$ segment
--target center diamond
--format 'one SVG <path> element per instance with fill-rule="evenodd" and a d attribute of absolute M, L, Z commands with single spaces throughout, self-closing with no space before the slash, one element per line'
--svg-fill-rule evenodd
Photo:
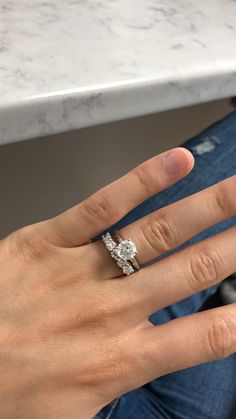
<path fill-rule="evenodd" d="M 129 260 L 133 258 L 134 258 L 137 253 L 137 250 L 135 244 L 130 240 L 122 240 L 117 246 L 114 250 L 117 256 L 124 260 Z"/>

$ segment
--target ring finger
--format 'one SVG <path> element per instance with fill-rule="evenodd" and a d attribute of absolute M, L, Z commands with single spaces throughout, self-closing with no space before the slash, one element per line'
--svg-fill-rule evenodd
<path fill-rule="evenodd" d="M 235 215 L 236 211 L 236 206 L 233 192 L 236 186 L 236 175 L 213 186 L 161 209 L 156 211 L 129 225 L 120 230 L 121 236 L 126 239 L 130 238 L 136 244 L 138 251 L 137 259 L 140 264 L 146 263 L 163 254 L 167 253 L 201 232 L 222 221 Z M 108 278 L 122 275 L 121 271 L 112 258 L 102 242 L 92 243 L 88 248 L 88 255 L 91 261 L 94 265 L 93 269 L 102 271 L 104 276 Z"/>

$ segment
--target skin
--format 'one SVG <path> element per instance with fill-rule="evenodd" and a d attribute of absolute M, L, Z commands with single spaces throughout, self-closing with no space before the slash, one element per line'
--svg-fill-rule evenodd
<path fill-rule="evenodd" d="M 22 228 L 0 241 L 0 293 L 1 297 L 0 314 L 0 395 L 1 419 L 89 419 L 105 405 L 120 395 L 138 387 L 161 375 L 212 360 L 221 359 L 236 351 L 236 308 L 235 304 L 177 319 L 160 326 L 153 326 L 148 320 L 148 316 L 155 311 L 218 283 L 236 270 L 236 229 L 234 228 L 178 252 L 125 278 L 101 242 L 91 243 L 90 239 L 117 221 L 140 202 L 176 182 L 190 172 L 194 163 L 191 153 L 178 147 L 145 162 L 120 179 L 105 187 L 74 207 L 51 219 Z M 121 236 L 134 240 L 138 249 L 138 259 L 141 264 L 169 251 L 206 228 L 236 214 L 236 176 L 157 211 L 122 229 Z"/>

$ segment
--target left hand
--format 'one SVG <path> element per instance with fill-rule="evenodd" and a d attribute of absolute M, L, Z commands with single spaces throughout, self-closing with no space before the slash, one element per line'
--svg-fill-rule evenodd
<path fill-rule="evenodd" d="M 164 374 L 228 355 L 236 350 L 236 306 L 232 305 L 178 319 L 155 328 L 147 319 L 150 314 L 217 283 L 236 270 L 236 228 L 232 229 L 176 253 L 128 277 L 124 277 L 102 242 L 91 243 L 90 239 L 117 221 L 136 205 L 185 176 L 193 168 L 193 157 L 187 150 L 177 149 L 162 154 L 142 164 L 120 179 L 100 190 L 83 202 L 54 218 L 18 230 L 0 242 L 0 293 L 1 297 L 0 322 L 0 401 L 1 419 L 89 419 L 105 405 L 123 393 L 130 391 Z M 120 230 L 123 237 L 133 239 L 138 249 L 138 259 L 141 264 L 169 251 L 210 226 L 236 214 L 235 192 L 236 188 L 236 177 L 232 177 L 201 192 L 159 210 Z"/>

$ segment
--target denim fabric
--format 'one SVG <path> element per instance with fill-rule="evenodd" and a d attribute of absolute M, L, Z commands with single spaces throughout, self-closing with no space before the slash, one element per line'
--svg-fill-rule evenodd
<path fill-rule="evenodd" d="M 165 419 L 236 419 L 236 354 L 223 360 L 212 362 L 161 377 L 140 388 L 122 396 L 111 406 L 104 407 L 94 418 L 99 419 Z M 183 144 L 187 148 L 195 154 L 196 161 L 194 170 L 184 179 L 162 192 L 147 200 L 133 210 L 110 230 L 118 229 L 149 213 L 218 182 L 236 173 L 236 112 L 234 112 L 212 126 L 199 135 Z M 217 306 L 218 302 L 215 292 L 217 287 L 213 287 L 153 314 L 149 319 L 155 324 L 160 324 L 174 318 L 199 311 L 208 297 L 212 294 L 213 306 Z M 211 228 L 179 247 L 176 251 L 198 241 L 206 238 L 230 227 L 236 225 L 236 216 Z"/>

